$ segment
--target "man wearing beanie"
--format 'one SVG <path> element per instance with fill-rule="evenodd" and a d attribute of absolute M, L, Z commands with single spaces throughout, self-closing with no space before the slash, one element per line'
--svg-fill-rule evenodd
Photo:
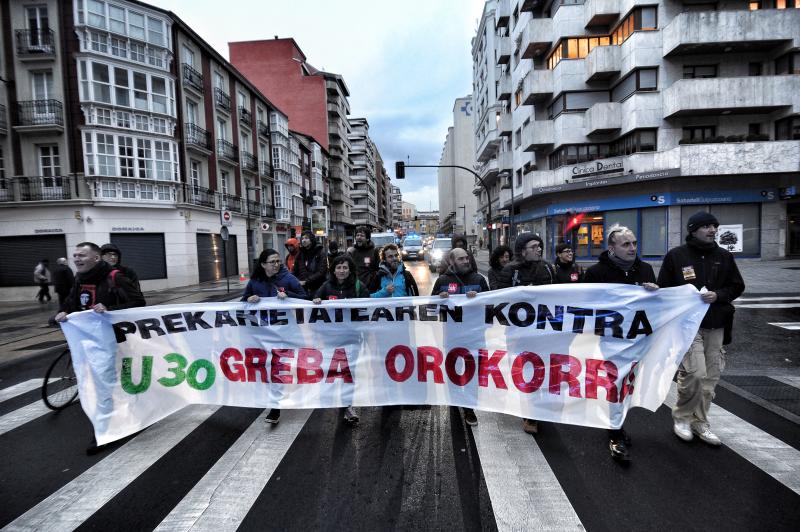
<path fill-rule="evenodd" d="M 542 259 L 543 251 L 543 242 L 540 236 L 533 233 L 523 233 L 517 237 L 514 246 L 514 261 L 506 265 L 498 276 L 498 289 L 519 286 L 535 286 L 552 284 L 556 282 L 556 276 L 554 268 Z M 531 419 L 523 419 L 523 430 L 529 434 L 536 434 L 538 430 L 538 423 Z"/>
<path fill-rule="evenodd" d="M 109 264 L 112 268 L 118 270 L 122 273 L 138 287 L 141 290 L 138 276 L 132 268 L 122 265 L 122 254 L 120 249 L 114 244 L 108 243 L 101 246 L 101 256 L 102 260 Z"/>
<path fill-rule="evenodd" d="M 371 286 L 373 280 L 378 273 L 380 261 L 380 250 L 376 248 L 371 240 L 371 230 L 366 226 L 357 226 L 355 233 L 355 242 L 353 248 L 349 249 L 348 253 L 353 260 L 356 266 L 356 274 L 362 284 L 366 287 Z"/>
<path fill-rule="evenodd" d="M 696 435 L 707 444 L 719 446 L 721 441 L 711 430 L 708 420 L 708 413 L 724 363 L 723 345 L 730 343 L 730 333 L 732 326 L 734 309 L 732 302 L 744 292 L 745 285 L 732 254 L 718 245 L 715 239 L 719 223 L 711 213 L 700 211 L 691 216 L 687 224 L 686 244 L 670 250 L 664 258 L 658 278 L 658 284 L 663 287 L 691 284 L 701 291 L 698 297 L 710 305 L 689 350 L 685 355 L 677 374 L 677 400 L 672 412 L 674 433 L 681 439 L 688 442 Z"/>

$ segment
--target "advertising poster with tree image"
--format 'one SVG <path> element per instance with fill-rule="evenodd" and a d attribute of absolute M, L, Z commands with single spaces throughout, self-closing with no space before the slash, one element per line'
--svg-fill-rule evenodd
<path fill-rule="evenodd" d="M 734 253 L 743 251 L 743 224 L 735 224 L 733 225 L 719 225 L 716 237 L 718 245 L 731 252 Z"/>

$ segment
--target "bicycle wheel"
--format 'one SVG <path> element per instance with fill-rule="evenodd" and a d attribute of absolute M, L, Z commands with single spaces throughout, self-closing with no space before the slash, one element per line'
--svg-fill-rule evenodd
<path fill-rule="evenodd" d="M 76 398 L 78 394 L 77 380 L 72 363 L 70 350 L 67 347 L 52 363 L 46 373 L 42 388 L 42 397 L 45 404 L 48 408 L 58 411 L 63 409 L 73 402 Z"/>

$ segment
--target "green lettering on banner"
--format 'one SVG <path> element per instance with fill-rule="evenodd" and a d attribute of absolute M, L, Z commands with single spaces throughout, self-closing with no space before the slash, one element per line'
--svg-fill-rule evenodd
<path fill-rule="evenodd" d="M 158 379 L 159 383 L 166 387 L 173 387 L 182 383 L 186 377 L 185 369 L 187 365 L 187 359 L 183 356 L 177 353 L 171 353 L 164 356 L 164 359 L 168 362 L 177 364 L 175 365 L 177 366 L 166 369 L 175 375 L 171 378 L 163 377 Z"/>
<path fill-rule="evenodd" d="M 187 382 L 191 388 L 202 391 L 211 387 L 214 384 L 216 369 L 210 361 L 203 359 L 198 359 L 189 366 L 186 378 Z M 202 382 L 198 382 L 197 378 L 197 374 L 200 369 L 204 369 L 206 372 L 205 378 Z"/>
<path fill-rule="evenodd" d="M 134 395 L 146 391 L 149 387 L 151 380 L 153 360 L 153 356 L 142 356 L 142 371 L 141 378 L 138 384 L 133 383 L 132 378 L 132 358 L 129 357 L 123 358 L 122 363 L 121 377 L 120 379 L 122 388 L 126 393 Z"/>

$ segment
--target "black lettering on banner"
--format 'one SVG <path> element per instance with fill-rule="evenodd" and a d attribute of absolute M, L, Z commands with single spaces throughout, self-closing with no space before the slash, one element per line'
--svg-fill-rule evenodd
<path fill-rule="evenodd" d="M 236 311 L 236 319 L 239 326 L 245 326 L 249 324 L 255 326 L 259 326 L 259 321 L 256 310 L 251 310 L 249 311 L 242 309 Z"/>
<path fill-rule="evenodd" d="M 644 310 L 637 310 L 633 318 L 631 326 L 626 337 L 629 339 L 633 339 L 640 334 L 649 335 L 653 332 L 651 325 Z"/>
<path fill-rule="evenodd" d="M 319 321 L 322 321 L 326 323 L 331 323 L 330 317 L 326 309 L 321 307 L 313 307 L 310 312 L 309 323 L 315 323 Z"/>
<path fill-rule="evenodd" d="M 146 340 L 151 338 L 151 332 L 155 332 L 157 336 L 163 336 L 167 333 L 160 327 L 160 321 L 155 318 L 145 318 L 147 319 L 136 320 L 136 324 L 139 330 L 141 338 Z"/>
<path fill-rule="evenodd" d="M 237 322 L 230 315 L 229 311 L 217 311 L 215 321 L 215 327 L 218 328 L 222 327 L 223 325 L 238 326 Z"/>
<path fill-rule="evenodd" d="M 438 321 L 438 304 L 425 304 L 423 305 L 419 305 L 419 315 L 420 321 Z"/>
<path fill-rule="evenodd" d="M 126 335 L 135 333 L 137 329 L 136 325 L 131 322 L 118 322 L 113 324 L 114 331 L 117 344 L 118 343 L 122 343 L 126 341 Z"/>
<path fill-rule="evenodd" d="M 304 309 L 302 308 L 298 308 L 296 309 L 295 310 L 295 318 L 296 324 L 303 324 L 305 321 L 305 316 Z"/>
<path fill-rule="evenodd" d="M 198 325 L 203 329 L 209 329 L 213 328 L 210 324 L 203 320 L 202 315 L 203 317 L 204 312 L 200 311 L 201 312 L 184 312 L 183 315 L 188 330 L 193 331 L 197 330 Z"/>
<path fill-rule="evenodd" d="M 374 310 L 370 321 L 378 321 L 382 320 L 389 321 L 394 321 L 394 318 L 389 308 L 383 307 L 379 307 Z"/>
<path fill-rule="evenodd" d="M 509 326 L 509 322 L 508 321 L 503 314 L 503 309 L 509 304 L 506 302 L 495 305 L 491 304 L 485 306 L 485 324 L 493 324 L 495 319 L 500 325 Z"/>
<path fill-rule="evenodd" d="M 362 307 L 354 307 L 350 309 L 350 315 L 351 313 L 350 319 L 352 322 L 356 322 L 369 321 L 369 316 L 365 313 L 367 313 L 367 309 Z"/>
<path fill-rule="evenodd" d="M 452 309 L 445 305 L 440 305 L 439 321 L 443 322 L 447 322 L 449 317 L 453 322 L 457 323 L 461 323 L 463 318 L 463 310 L 461 306 L 456 306 Z"/>
<path fill-rule="evenodd" d="M 526 327 L 532 324 L 536 318 L 534 308 L 530 303 L 524 302 L 518 302 L 510 305 L 508 312 L 508 318 L 516 327 Z M 522 311 L 524 311 L 524 319 L 520 317 Z"/>
<path fill-rule="evenodd" d="M 567 306 L 567 313 L 575 315 L 574 316 L 572 333 L 577 334 L 581 334 L 584 332 L 585 322 L 585 318 L 593 316 L 593 310 L 577 307 Z"/>
<path fill-rule="evenodd" d="M 595 335 L 600 336 L 605 336 L 605 329 L 610 328 L 612 331 L 612 336 L 615 338 L 623 338 L 622 325 L 624 321 L 624 317 L 620 313 L 609 310 L 597 310 L 595 317 Z"/>
<path fill-rule="evenodd" d="M 179 313 L 174 314 L 164 315 L 161 318 L 164 324 L 166 331 L 170 333 L 186 332 L 186 328 L 182 326 L 183 324 L 179 321 L 182 319 L 182 315 Z"/>
<path fill-rule="evenodd" d="M 417 320 L 416 309 L 414 306 L 401 306 L 395 308 L 395 315 L 396 321 L 404 321 L 404 316 L 408 316 L 409 320 L 413 321 Z"/>
<path fill-rule="evenodd" d="M 537 329 L 545 330 L 546 323 L 549 323 L 552 329 L 558 331 L 563 331 L 563 323 L 564 307 L 561 305 L 555 305 L 555 315 L 551 314 L 549 308 L 543 304 L 538 304 L 537 321 Z"/>
<path fill-rule="evenodd" d="M 288 320 L 286 317 L 286 310 L 269 309 L 269 319 L 270 325 L 288 325 Z"/>

